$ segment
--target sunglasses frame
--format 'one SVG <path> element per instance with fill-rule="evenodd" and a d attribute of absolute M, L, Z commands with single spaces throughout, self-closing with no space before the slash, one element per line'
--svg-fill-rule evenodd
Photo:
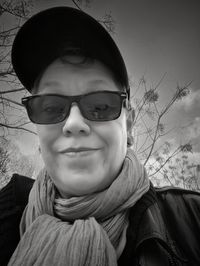
<path fill-rule="evenodd" d="M 45 125 L 55 124 L 59 123 L 63 121 L 67 118 L 68 112 L 61 121 L 50 123 L 42 123 L 33 121 L 30 114 L 28 102 L 33 99 L 36 98 L 44 96 L 55 96 L 59 97 L 66 98 L 69 100 L 70 100 L 70 107 L 69 111 L 71 109 L 72 103 L 77 103 L 83 117 L 88 120 L 91 121 L 101 122 L 114 120 L 118 118 L 120 116 L 122 108 L 122 105 L 125 101 L 125 107 L 129 108 L 128 99 L 128 94 L 124 91 L 111 91 L 104 90 L 100 91 L 97 91 L 84 94 L 76 95 L 72 96 L 68 96 L 59 94 L 52 93 L 42 94 L 36 94 L 31 96 L 23 97 L 21 100 L 22 105 L 24 105 L 27 111 L 29 118 L 33 123 L 37 124 L 41 124 Z M 79 104 L 80 100 L 86 96 L 96 94 L 100 94 L 98 93 L 102 93 L 117 94 L 119 97 L 120 95 L 120 110 L 118 116 L 113 119 L 106 119 L 102 120 L 94 119 L 88 119 L 83 113 Z"/>

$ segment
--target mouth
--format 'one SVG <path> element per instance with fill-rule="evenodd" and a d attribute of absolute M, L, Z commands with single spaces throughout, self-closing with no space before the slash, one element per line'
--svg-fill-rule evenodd
<path fill-rule="evenodd" d="M 78 147 L 80 148 L 69 148 L 61 151 L 61 153 L 66 155 L 67 156 L 72 157 L 83 156 L 87 156 L 92 154 L 101 149 L 97 148 L 83 147 Z"/>

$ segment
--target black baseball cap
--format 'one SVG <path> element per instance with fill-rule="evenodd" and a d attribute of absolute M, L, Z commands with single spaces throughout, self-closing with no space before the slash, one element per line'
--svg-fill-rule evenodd
<path fill-rule="evenodd" d="M 117 46 L 112 38 L 105 28 L 96 20 L 92 17 L 84 12 L 77 9 L 65 6 L 61 6 L 48 9 L 40 12 L 33 16 L 26 22 L 23 25 L 18 32 L 13 43 L 11 57 L 14 70 L 20 81 L 27 90 L 31 92 L 32 89 L 36 80 L 45 68 L 61 55 L 67 47 L 74 46 L 84 51 L 87 55 L 100 61 L 106 65 L 112 72 L 118 82 L 125 87 L 125 88 L 129 96 L 130 93 L 127 70 L 121 54 Z"/>

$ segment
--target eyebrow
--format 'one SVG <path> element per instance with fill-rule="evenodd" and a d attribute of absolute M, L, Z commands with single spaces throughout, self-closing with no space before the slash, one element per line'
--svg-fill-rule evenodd
<path fill-rule="evenodd" d="M 96 80 L 92 80 L 88 82 L 90 86 L 96 86 L 107 85 L 109 84 L 105 81 L 100 79 Z M 60 86 L 60 83 L 56 81 L 46 81 L 43 85 L 43 87 L 48 86 Z"/>
<path fill-rule="evenodd" d="M 100 89 L 98 88 L 103 85 L 104 86 L 109 86 L 108 82 L 102 79 L 95 79 L 97 80 L 92 80 L 88 82 L 89 86 L 93 88 L 92 89 L 96 90 Z"/>
<path fill-rule="evenodd" d="M 101 79 L 95 79 L 97 80 L 92 80 L 88 82 L 92 85 L 90 86 L 97 86 L 100 85 L 98 86 L 104 85 L 109 86 L 110 88 L 110 86 L 107 80 Z M 114 84 L 118 89 L 119 87 L 119 83 L 114 79 L 112 79 Z M 97 89 L 98 91 L 98 88 Z"/>
<path fill-rule="evenodd" d="M 108 84 L 105 80 L 99 79 L 95 80 L 93 80 L 89 81 L 89 84 L 92 85 L 108 85 Z"/>
<path fill-rule="evenodd" d="M 88 81 L 88 85 L 86 89 L 85 93 L 90 93 L 92 91 L 96 92 L 97 91 L 101 90 L 105 90 L 110 87 L 107 81 L 102 79 L 97 79 L 95 80 L 90 80 Z M 60 83 L 57 81 L 55 81 L 51 80 L 53 81 L 47 81 L 43 84 L 42 89 L 45 89 L 45 87 L 55 88 L 55 89 L 60 87 Z M 115 85 L 117 85 L 116 83 Z"/>

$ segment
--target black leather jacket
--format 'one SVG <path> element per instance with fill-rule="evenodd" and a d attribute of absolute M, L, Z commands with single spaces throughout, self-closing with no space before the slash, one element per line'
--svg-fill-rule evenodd
<path fill-rule="evenodd" d="M 119 266 L 196 266 L 200 266 L 200 193 L 190 191 L 171 187 L 159 189 L 154 188 L 151 186 L 150 190 L 140 199 L 134 207 L 130 209 L 130 213 L 129 226 L 127 230 L 127 240 L 125 248 L 118 262 Z M 33 183 L 33 180 L 18 175 L 14 175 L 11 181 L 0 193 L 0 266 L 6 266 L 19 240 L 19 221 L 28 199 L 28 195 Z"/>
<path fill-rule="evenodd" d="M 20 175 L 14 174 L 12 178 L 8 184 L 0 191 L 0 266 L 6 266 L 16 247 L 20 239 L 19 229 L 19 225 L 22 214 L 25 207 L 28 201 L 28 196 L 34 181 L 34 180 Z"/>
<path fill-rule="evenodd" d="M 131 210 L 130 215 L 130 224 L 127 231 L 127 243 L 122 255 L 119 260 L 119 265 L 144 266 L 200 266 L 200 193 L 182 189 L 169 187 L 158 189 L 152 187 Z"/>

